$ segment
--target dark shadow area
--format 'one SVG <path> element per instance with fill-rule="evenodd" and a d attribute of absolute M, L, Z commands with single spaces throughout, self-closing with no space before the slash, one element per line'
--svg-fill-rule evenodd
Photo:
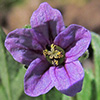
<path fill-rule="evenodd" d="M 95 80 L 92 80 L 91 85 L 92 89 L 91 92 L 91 96 L 90 100 L 97 100 L 97 97 L 96 86 Z"/>
<path fill-rule="evenodd" d="M 89 51 L 89 57 L 92 61 L 93 59 L 93 49 L 91 44 L 90 44 L 88 49 Z"/>

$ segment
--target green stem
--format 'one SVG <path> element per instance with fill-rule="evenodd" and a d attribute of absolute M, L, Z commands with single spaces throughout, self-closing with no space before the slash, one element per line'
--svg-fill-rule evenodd
<path fill-rule="evenodd" d="M 72 96 L 72 100 L 77 100 L 77 96 L 76 94 L 73 98 Z"/>
<path fill-rule="evenodd" d="M 45 100 L 46 100 L 46 95 L 44 95 L 46 94 L 42 95 L 42 99 Z"/>

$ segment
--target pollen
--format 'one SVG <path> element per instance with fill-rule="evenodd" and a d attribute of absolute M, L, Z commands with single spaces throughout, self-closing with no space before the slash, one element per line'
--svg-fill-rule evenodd
<path fill-rule="evenodd" d="M 58 64 L 58 60 L 55 60 L 55 58 L 52 62 L 53 65 L 57 66 Z"/>
<path fill-rule="evenodd" d="M 43 54 L 46 58 L 47 53 L 48 55 L 48 50 L 46 49 L 44 51 L 43 49 Z"/>
<path fill-rule="evenodd" d="M 43 54 L 52 65 L 56 65 L 56 66 L 60 64 L 60 62 L 61 64 L 64 59 L 65 54 L 63 49 L 56 45 L 52 44 L 51 45 L 49 48 L 51 49 L 45 48 L 47 49 L 43 50 Z M 47 47 L 48 47 L 48 46 L 47 45 Z"/>

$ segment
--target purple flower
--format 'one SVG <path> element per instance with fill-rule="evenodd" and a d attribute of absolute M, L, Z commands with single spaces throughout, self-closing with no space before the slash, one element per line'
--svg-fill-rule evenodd
<path fill-rule="evenodd" d="M 85 52 L 89 45 L 91 40 L 91 36 L 89 31 L 85 28 L 79 25 L 73 24 L 69 26 L 66 29 L 65 27 L 61 13 L 56 9 L 53 9 L 48 3 L 44 2 L 44 3 L 40 4 L 39 8 L 33 13 L 30 22 L 32 29 L 24 29 L 26 28 L 17 29 L 9 33 L 5 41 L 5 45 L 7 49 L 11 54 L 15 60 L 23 64 L 28 65 L 28 68 L 25 75 L 24 80 L 24 90 L 27 95 L 35 97 L 36 96 L 47 93 L 49 90 L 55 86 L 57 90 L 69 96 L 73 96 L 82 89 L 82 85 L 84 77 L 84 71 L 82 67 L 82 66 L 78 60 L 79 57 Z"/>

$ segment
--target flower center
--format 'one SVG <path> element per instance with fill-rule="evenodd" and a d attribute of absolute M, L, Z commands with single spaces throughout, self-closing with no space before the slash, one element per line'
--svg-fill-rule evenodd
<path fill-rule="evenodd" d="M 64 50 L 60 47 L 56 45 L 52 44 L 50 45 L 52 46 L 47 45 L 45 50 L 43 50 L 43 55 L 45 56 L 49 63 L 51 63 L 51 64 L 56 66 L 59 65 L 64 62 L 65 54 Z"/>

